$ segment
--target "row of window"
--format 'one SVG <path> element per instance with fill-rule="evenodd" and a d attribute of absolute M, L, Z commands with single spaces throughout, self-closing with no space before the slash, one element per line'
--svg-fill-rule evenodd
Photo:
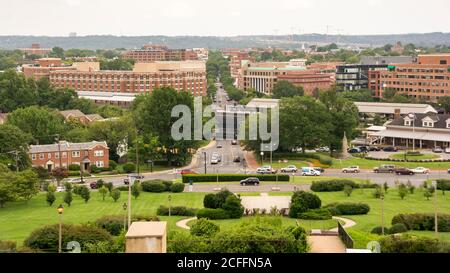
<path fill-rule="evenodd" d="M 426 121 L 422 121 L 422 126 L 425 127 L 430 127 L 430 128 L 434 127 L 434 122 Z M 405 120 L 404 125 L 407 126 L 412 126 L 413 124 L 411 120 Z M 450 128 L 450 123 L 446 123 L 446 128 Z"/>
<path fill-rule="evenodd" d="M 51 159 L 53 154 L 55 159 L 59 159 L 59 152 L 55 152 L 53 153 L 45 153 L 33 154 L 31 155 L 32 159 L 32 160 L 36 160 L 38 155 L 39 155 L 39 159 L 43 160 L 47 154 L 47 159 Z M 98 150 L 94 151 L 94 156 L 97 157 L 103 157 L 104 155 L 104 151 L 102 150 Z M 77 158 L 80 157 L 81 153 L 80 151 L 72 151 L 72 156 L 73 158 Z M 61 157 L 63 158 L 67 158 L 67 152 L 61 152 Z M 87 156 L 89 155 L 88 151 L 84 151 L 84 155 Z"/>

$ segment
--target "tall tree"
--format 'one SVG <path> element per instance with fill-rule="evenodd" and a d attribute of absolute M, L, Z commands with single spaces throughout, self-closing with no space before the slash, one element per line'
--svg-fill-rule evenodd
<path fill-rule="evenodd" d="M 16 164 L 14 151 L 18 151 L 19 167 L 23 169 L 30 165 L 30 161 L 27 153 L 28 151 L 28 144 L 32 139 L 32 135 L 25 133 L 17 127 L 13 125 L 8 124 L 0 125 L 0 161 L 3 161 L 2 158 L 5 159 L 5 163 L 10 164 Z"/>
<path fill-rule="evenodd" d="M 273 95 L 273 97 L 279 99 L 285 97 L 303 96 L 304 92 L 303 87 L 299 86 L 296 86 L 290 82 L 288 81 L 282 80 L 277 82 L 274 86 L 272 91 Z"/>
<path fill-rule="evenodd" d="M 34 80 L 31 79 L 27 80 L 24 75 L 19 75 L 16 71 L 12 70 L 8 70 L 3 73 L 0 73 L 0 112 L 10 112 L 20 107 L 25 107 L 37 104 L 37 95 L 38 97 L 36 86 Z"/>
<path fill-rule="evenodd" d="M 14 185 L 15 191 L 18 197 L 18 198 L 22 199 L 26 201 L 30 200 L 33 196 L 37 195 L 39 191 L 39 181 L 38 177 L 36 173 L 30 170 L 27 170 L 22 172 L 15 175 Z"/>

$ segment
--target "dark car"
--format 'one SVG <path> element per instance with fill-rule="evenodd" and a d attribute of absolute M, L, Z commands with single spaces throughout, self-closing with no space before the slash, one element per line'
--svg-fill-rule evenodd
<path fill-rule="evenodd" d="M 393 152 L 397 151 L 397 148 L 392 146 L 386 146 L 388 147 L 384 147 L 383 150 L 383 151 L 388 152 Z"/>
<path fill-rule="evenodd" d="M 369 149 L 369 151 L 381 151 L 381 148 L 376 146 L 370 146 Z"/>
<path fill-rule="evenodd" d="M 91 182 L 90 185 L 91 190 L 92 189 L 96 189 L 97 187 L 97 182 Z"/>
<path fill-rule="evenodd" d="M 319 171 L 320 173 L 324 173 L 325 171 L 326 170 L 320 167 L 315 167 L 312 169 Z"/>
<path fill-rule="evenodd" d="M 255 177 L 249 177 L 245 179 L 240 181 L 240 185 L 244 186 L 249 185 L 254 185 L 258 186 L 260 183 L 259 179 Z"/>
<path fill-rule="evenodd" d="M 130 182 L 129 178 L 124 178 L 124 180 L 123 181 L 125 185 L 129 185 L 129 180 Z"/>
<path fill-rule="evenodd" d="M 348 151 L 348 153 L 361 153 L 361 150 L 358 148 L 350 148 Z"/>
<path fill-rule="evenodd" d="M 450 173 L 450 169 L 449 168 L 447 172 L 448 172 L 449 175 Z"/>
<path fill-rule="evenodd" d="M 396 170 L 395 168 L 395 173 L 398 175 L 414 175 L 414 172 L 411 170 L 407 168 L 397 168 Z"/>
<path fill-rule="evenodd" d="M 362 146 L 358 147 L 361 152 L 364 153 L 368 152 L 369 150 L 370 149 L 366 146 Z"/>
<path fill-rule="evenodd" d="M 236 162 L 241 162 L 241 160 L 239 156 L 235 156 L 237 157 L 234 157 L 233 162 L 238 163 Z"/>

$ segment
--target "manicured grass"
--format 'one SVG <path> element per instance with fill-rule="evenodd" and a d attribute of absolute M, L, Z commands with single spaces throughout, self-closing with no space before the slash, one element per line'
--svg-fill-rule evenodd
<path fill-rule="evenodd" d="M 271 184 L 283 184 L 287 183 L 300 184 L 313 184 L 311 183 L 315 181 L 330 180 L 330 179 L 337 180 L 335 179 L 340 180 L 340 178 L 335 177 L 319 176 L 313 177 L 315 176 L 300 176 L 296 175 L 298 176 L 290 176 L 290 180 L 289 182 L 285 181 L 264 181 L 260 183 Z M 220 182 L 218 183 L 214 181 L 212 182 L 198 182 L 193 184 L 222 184 L 226 185 L 239 184 L 239 181 L 233 182 Z M 351 178 L 356 182 L 361 182 L 364 180 L 356 178 Z"/>
<path fill-rule="evenodd" d="M 439 158 L 439 156 L 434 154 L 422 154 L 420 155 L 407 155 L 406 158 L 408 160 L 419 160 L 434 159 Z M 393 159 L 400 159 L 404 160 L 405 158 L 405 154 L 403 153 L 396 153 L 389 156 L 389 157 Z"/>
<path fill-rule="evenodd" d="M 27 203 L 21 202 L 7 203 L 5 207 L 0 210 L 0 240 L 16 240 L 20 246 L 24 239 L 35 229 L 45 225 L 58 223 L 59 220 L 56 208 L 62 201 L 63 197 L 63 193 L 56 193 L 57 200 L 51 208 L 45 201 L 45 194 L 40 194 Z M 127 195 L 122 193 L 119 200 L 115 203 L 110 196 L 104 202 L 96 191 L 92 191 L 90 200 L 87 204 L 79 197 L 74 194 L 74 200 L 70 208 L 64 203 L 63 223 L 81 223 L 92 222 L 101 217 L 107 215 L 125 215 L 124 211 L 122 207 L 123 203 L 127 201 Z M 138 199 L 132 199 L 132 210 L 133 214 L 149 215 L 156 215 L 156 210 L 159 205 L 168 205 L 167 197 L 169 193 L 142 193 Z M 203 207 L 203 201 L 204 193 L 170 193 L 172 198 L 171 202 L 172 206 Z M 177 221 L 187 217 L 160 217 L 164 220 L 168 220 L 169 230 L 180 229 L 174 225 Z"/>
<path fill-rule="evenodd" d="M 146 164 L 140 164 L 139 170 L 141 173 L 144 172 L 151 172 L 149 171 L 157 172 L 159 171 L 170 170 L 174 168 L 169 166 L 155 165 L 154 165 L 152 170 L 152 167 L 150 165 Z M 116 169 L 121 173 L 124 173 L 123 168 L 122 168 L 124 164 L 119 164 Z M 137 173 L 137 169 L 136 167 L 136 171 Z"/>
<path fill-rule="evenodd" d="M 383 164 L 388 164 L 393 165 L 410 168 L 425 167 L 430 169 L 441 170 L 446 170 L 450 168 L 450 162 L 400 162 L 380 160 L 372 160 L 354 157 L 352 158 L 340 160 L 338 159 L 333 159 L 333 163 L 331 167 L 332 168 L 340 169 L 346 167 L 357 165 L 362 169 L 371 169 L 379 166 Z"/>

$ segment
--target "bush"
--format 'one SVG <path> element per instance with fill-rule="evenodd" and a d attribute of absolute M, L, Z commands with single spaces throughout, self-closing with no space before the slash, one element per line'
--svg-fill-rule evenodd
<path fill-rule="evenodd" d="M 118 190 L 121 191 L 128 191 L 129 190 L 127 185 L 121 185 L 123 186 L 118 186 L 114 188 Z"/>
<path fill-rule="evenodd" d="M 142 190 L 146 192 L 156 192 L 158 193 L 166 191 L 166 187 L 162 182 L 158 181 L 145 181 L 141 183 L 142 189 Z"/>
<path fill-rule="evenodd" d="M 170 190 L 171 192 L 176 193 L 183 192 L 185 187 L 186 186 L 182 183 L 175 183 L 171 185 Z"/>
<path fill-rule="evenodd" d="M 382 235 L 382 227 L 380 226 L 376 226 L 378 227 L 374 227 L 371 231 L 372 234 Z M 389 234 L 389 229 L 385 227 L 384 230 L 385 234 Z"/>
<path fill-rule="evenodd" d="M 408 231 L 407 227 L 402 223 L 399 223 L 392 225 L 390 229 L 389 227 L 389 234 L 394 234 L 406 232 Z"/>
<path fill-rule="evenodd" d="M 124 223 L 125 219 L 124 216 L 118 215 L 112 215 L 108 216 L 104 216 L 96 220 L 95 223 L 96 226 L 105 230 L 111 234 L 111 235 L 116 236 L 120 235 L 123 230 L 124 230 Z M 143 216 L 136 215 L 132 216 L 132 222 L 137 221 L 159 221 L 159 218 L 154 216 Z"/>
<path fill-rule="evenodd" d="M 229 195 L 226 199 L 224 203 L 221 207 L 227 212 L 230 218 L 234 219 L 241 218 L 243 214 L 244 210 L 244 208 L 241 203 L 240 199 L 234 195 Z"/>
<path fill-rule="evenodd" d="M 90 169 L 91 169 L 91 172 L 97 174 L 98 172 L 99 174 L 101 170 L 100 169 L 100 168 L 95 165 L 92 165 Z"/>
<path fill-rule="evenodd" d="M 320 198 L 316 195 L 315 194 L 303 191 L 295 191 L 291 199 L 291 201 L 289 215 L 292 218 L 297 218 L 299 213 L 305 212 L 310 209 L 317 209 L 321 207 L 321 202 Z"/>
<path fill-rule="evenodd" d="M 252 174 L 248 175 L 238 174 L 220 174 L 216 175 L 206 174 L 187 174 L 182 176 L 182 183 L 189 183 L 190 179 L 193 182 L 216 182 L 218 177 L 219 182 L 223 182 L 238 181 L 245 179 L 249 177 L 257 177 L 261 181 L 286 181 L 286 182 L 290 181 L 290 176 L 286 174 L 272 175 L 262 175 Z"/>
<path fill-rule="evenodd" d="M 396 215 L 392 218 L 391 225 L 400 224 L 404 224 L 408 230 L 421 230 L 434 231 L 434 214 L 415 213 L 417 214 L 400 214 Z M 450 214 L 438 214 L 438 230 L 441 232 L 450 232 Z"/>
<path fill-rule="evenodd" d="M 333 215 L 358 215 L 367 214 L 370 210 L 370 209 L 369 205 L 361 203 L 349 203 L 345 202 L 347 203 L 332 203 L 325 206 L 330 212 Z"/>
<path fill-rule="evenodd" d="M 199 209 L 197 212 L 197 218 L 201 219 L 202 218 L 210 219 L 211 220 L 228 219 L 229 217 L 228 213 L 223 209 L 218 208 L 218 209 L 205 208 L 203 209 Z"/>
<path fill-rule="evenodd" d="M 64 224 L 62 227 L 62 245 L 66 246 L 68 242 L 73 241 L 79 242 L 82 248 L 88 243 L 106 242 L 113 245 L 113 241 L 111 235 L 106 231 L 95 226 L 85 225 L 70 225 Z M 59 234 L 59 224 L 42 227 L 34 230 L 24 241 L 24 245 L 33 249 L 38 249 L 50 252 L 56 252 L 57 250 Z"/>
<path fill-rule="evenodd" d="M 445 190 L 450 190 L 450 180 L 448 179 L 438 179 L 436 180 L 437 184 L 437 188 L 438 190 L 442 190 L 447 191 Z"/>
<path fill-rule="evenodd" d="M 207 220 L 203 218 L 201 218 L 194 222 L 194 223 L 190 228 L 190 234 L 196 236 L 202 236 L 209 237 L 219 232 L 220 231 L 220 227 L 212 222 Z"/>
<path fill-rule="evenodd" d="M 413 237 L 409 235 L 395 236 L 391 235 L 383 238 L 380 240 L 381 248 L 382 253 L 448 253 L 450 250 L 450 245 L 447 243 L 441 243 L 437 240 L 423 237 Z"/>
<path fill-rule="evenodd" d="M 217 205 L 215 194 L 211 193 L 204 195 L 204 197 L 203 204 L 205 208 L 215 208 L 219 207 Z"/>
<path fill-rule="evenodd" d="M 300 213 L 299 212 L 298 218 L 308 220 L 327 220 L 332 219 L 332 216 L 329 210 L 325 209 L 314 209 L 306 212 Z"/>
<path fill-rule="evenodd" d="M 76 164 L 71 164 L 68 166 L 68 170 L 71 171 L 78 171 L 79 174 L 80 169 L 80 165 Z"/>
<path fill-rule="evenodd" d="M 136 170 L 136 166 L 135 164 L 131 162 L 129 162 L 125 163 L 122 167 L 123 171 L 126 173 L 131 173 L 135 171 Z"/>
<path fill-rule="evenodd" d="M 173 183 L 172 181 L 162 180 L 162 183 L 165 187 L 165 191 L 171 191 L 171 187 Z"/>
<path fill-rule="evenodd" d="M 17 248 L 17 243 L 14 241 L 1 241 L 0 239 L 0 253 L 7 253 L 16 252 Z"/>
<path fill-rule="evenodd" d="M 69 171 L 68 174 L 68 176 L 80 176 L 80 171 Z"/>
<path fill-rule="evenodd" d="M 345 180 L 333 179 L 331 180 L 317 181 L 313 182 L 310 188 L 312 191 L 317 192 L 326 192 L 343 191 L 345 186 L 347 185 L 353 188 L 357 188 L 358 187 L 356 183 L 354 181 L 350 180 Z"/>
<path fill-rule="evenodd" d="M 109 160 L 109 166 L 111 170 L 115 170 L 117 167 L 117 163 L 113 160 Z"/>
<path fill-rule="evenodd" d="M 96 188 L 99 189 L 104 185 L 105 185 L 105 184 L 104 180 L 100 179 L 99 178 L 96 182 Z"/>
<path fill-rule="evenodd" d="M 194 208 L 190 208 L 183 206 L 176 206 L 170 208 L 170 212 L 171 216 L 195 216 L 197 210 Z M 164 216 L 168 216 L 169 214 L 169 207 L 163 206 L 161 205 L 157 210 L 157 215 Z"/>

